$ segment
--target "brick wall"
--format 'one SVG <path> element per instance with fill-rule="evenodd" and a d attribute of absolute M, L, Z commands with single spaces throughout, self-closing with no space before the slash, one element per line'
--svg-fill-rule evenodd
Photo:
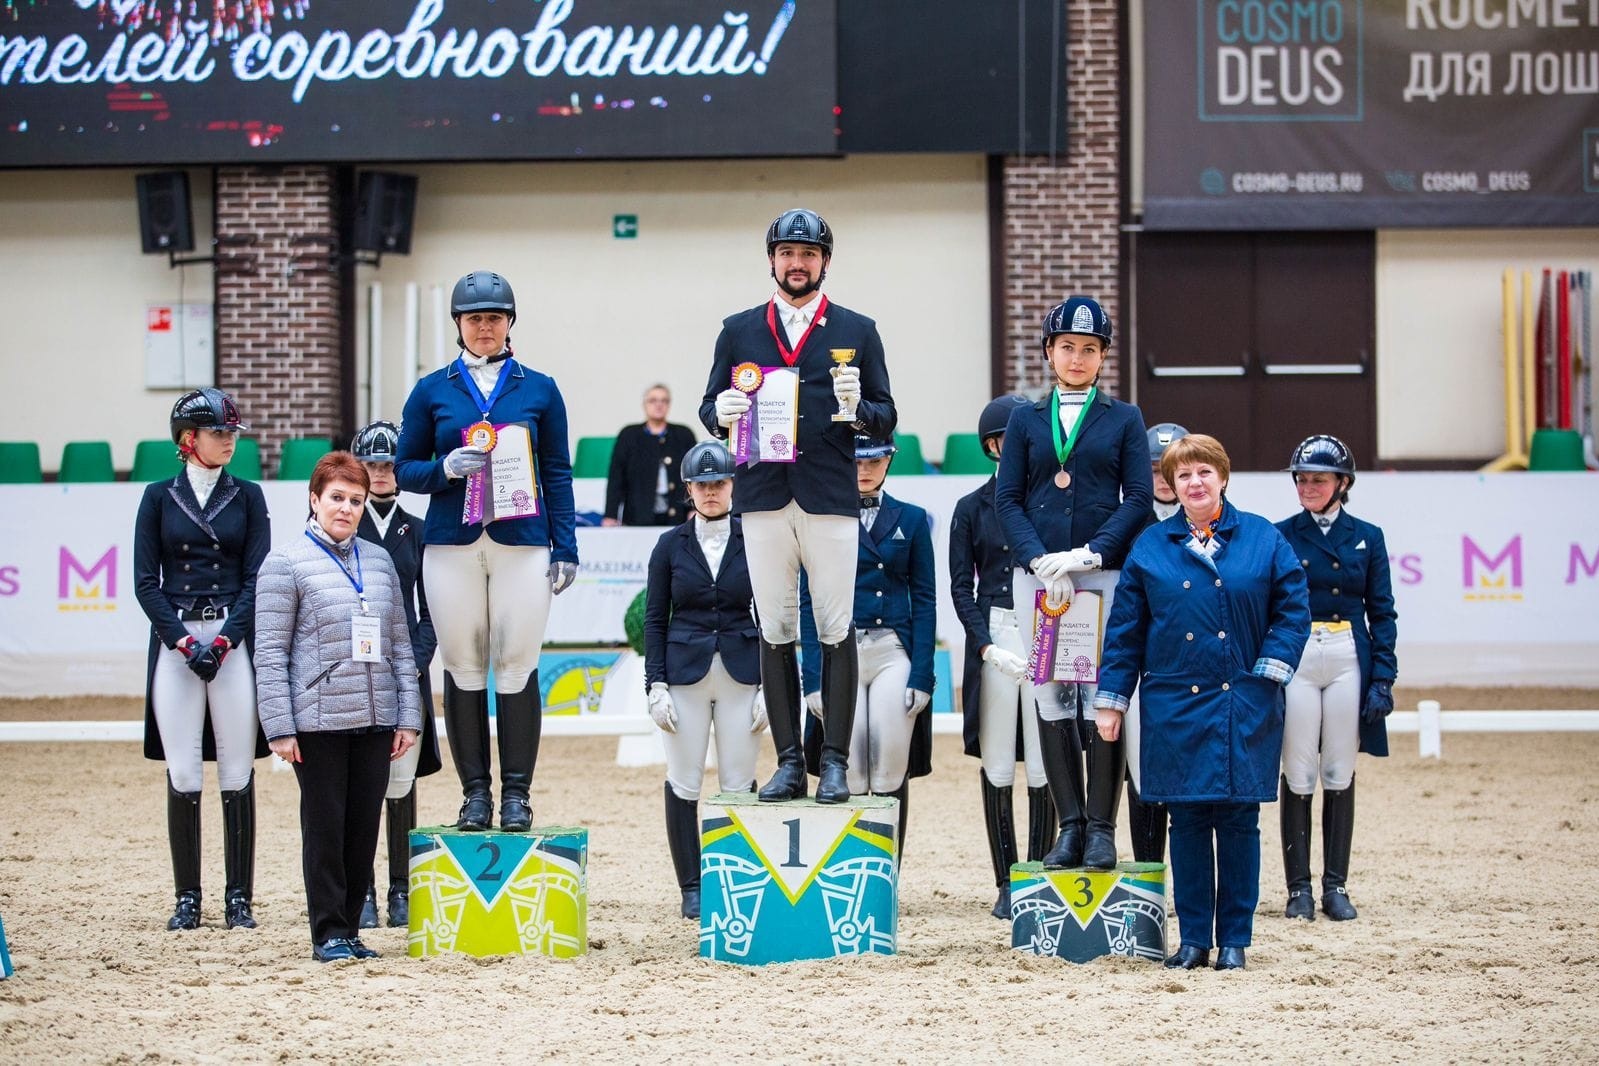
<path fill-rule="evenodd" d="M 340 278 L 325 265 L 336 236 L 334 170 L 323 166 L 291 166 L 278 168 L 220 167 L 216 175 L 216 230 L 220 255 L 254 261 L 253 271 L 220 265 L 215 278 L 218 384 L 235 396 L 244 418 L 261 444 L 264 472 L 274 477 L 283 440 L 295 437 L 338 437 L 342 430 L 338 307 Z"/>
<path fill-rule="evenodd" d="M 1006 389 L 1025 389 L 1046 383 L 1039 342 L 1040 323 L 1047 310 L 1075 292 L 1100 299 L 1120 336 L 1123 324 L 1119 289 L 1120 201 L 1119 17 L 1117 0 L 1056 0 L 1067 5 L 1067 150 L 1055 160 L 1038 156 L 1006 159 L 1003 178 L 1004 310 L 1004 384 Z M 1120 345 L 1116 345 L 1102 371 L 1100 385 L 1120 395 Z"/>

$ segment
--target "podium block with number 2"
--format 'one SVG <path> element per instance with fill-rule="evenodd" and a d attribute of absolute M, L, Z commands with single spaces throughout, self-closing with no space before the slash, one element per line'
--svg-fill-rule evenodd
<path fill-rule="evenodd" d="M 896 954 L 897 945 L 898 802 L 892 798 L 864 796 L 836 806 L 807 800 L 759 804 L 753 796 L 742 794 L 711 797 L 702 810 L 700 956 L 749 965 L 860 954 Z"/>
<path fill-rule="evenodd" d="M 408 955 L 416 957 L 455 952 L 476 956 L 537 953 L 562 959 L 587 954 L 587 891 L 586 870 L 588 831 L 582 828 L 536 827 L 527 833 L 463 832 L 449 826 L 413 829 L 410 834 Z"/>
<path fill-rule="evenodd" d="M 1165 900 L 1166 866 L 1153 863 L 1124 863 L 1109 871 L 1045 868 L 1040 862 L 1018 863 L 1011 866 L 1012 948 L 1079 962 L 1114 954 L 1160 962 L 1164 959 L 1166 905 Z"/>

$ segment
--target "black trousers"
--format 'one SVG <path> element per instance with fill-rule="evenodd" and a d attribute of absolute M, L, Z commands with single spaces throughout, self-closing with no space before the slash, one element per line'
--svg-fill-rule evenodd
<path fill-rule="evenodd" d="M 388 780 L 393 731 L 360 734 L 300 733 L 297 738 L 302 761 L 293 765 L 301 788 L 302 862 L 312 943 L 357 935 L 359 919 L 376 851 L 380 818 Z"/>

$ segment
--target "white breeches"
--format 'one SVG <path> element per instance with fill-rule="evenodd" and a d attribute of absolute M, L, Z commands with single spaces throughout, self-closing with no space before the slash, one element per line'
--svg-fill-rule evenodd
<path fill-rule="evenodd" d="M 847 779 L 851 794 L 886 793 L 897 790 L 906 781 L 911 741 L 915 718 L 907 715 L 905 702 L 911 663 L 896 634 L 888 628 L 858 631 L 859 681 L 851 740 Z"/>
<path fill-rule="evenodd" d="M 808 514 L 792 500 L 781 510 L 743 513 L 742 526 L 752 589 L 763 638 L 772 645 L 790 644 L 799 640 L 799 570 L 804 567 L 820 643 L 836 646 L 846 638 L 852 620 L 860 525 L 857 517 Z"/>
<path fill-rule="evenodd" d="M 428 604 L 437 635 L 442 665 L 462 690 L 480 691 L 486 688 L 489 665 L 493 664 L 498 693 L 520 693 L 538 665 L 552 598 L 548 570 L 551 555 L 547 547 L 501 545 L 485 534 L 471 545 L 429 545 L 423 557 Z"/>
<path fill-rule="evenodd" d="M 1098 684 L 1050 682 L 1035 687 L 1036 700 L 1039 716 L 1046 721 L 1057 721 L 1080 716 L 1087 721 L 1095 721 L 1093 703 Z M 1109 617 L 1120 570 L 1097 570 L 1072 575 L 1075 589 L 1094 592 L 1101 596 L 1101 634 Z M 1028 652 L 1032 649 L 1032 623 L 1035 594 L 1043 585 L 1032 575 L 1018 566 L 1013 572 L 1012 590 L 1019 618 L 1029 618 L 1029 629 L 1023 639 Z"/>
<path fill-rule="evenodd" d="M 418 732 L 417 740 L 400 759 L 391 761 L 388 785 L 385 795 L 386 800 L 397 800 L 405 797 L 414 786 L 422 747 L 422 733 Z M 430 706 L 423 708 L 423 714 L 432 714 L 434 709 Z"/>
<path fill-rule="evenodd" d="M 713 725 L 717 749 L 718 782 L 722 792 L 747 792 L 754 786 L 759 736 L 751 732 L 754 699 L 758 686 L 739 683 L 729 675 L 717 653 L 705 677 L 691 685 L 671 685 L 669 689 L 677 714 L 677 732 L 662 734 L 667 760 L 667 780 L 675 796 L 686 801 L 698 801 L 705 772 L 705 759 Z"/>
<path fill-rule="evenodd" d="M 173 788 L 187 794 L 202 791 L 202 737 L 208 701 L 216 750 L 219 789 L 230 791 L 241 789 L 248 783 L 252 774 L 259 723 L 256 707 L 255 676 L 248 656 L 242 647 L 228 652 L 215 679 L 208 684 L 188 669 L 184 653 L 163 647 L 158 652 L 152 683 L 152 705 Z M 225 620 L 183 622 L 189 634 L 208 646 L 220 632 Z"/>
<path fill-rule="evenodd" d="M 1313 795 L 1318 776 L 1325 789 L 1338 790 L 1348 788 L 1354 773 L 1359 741 L 1359 716 L 1362 697 L 1358 657 L 1352 630 L 1317 632 L 1313 630 L 1297 670 L 1286 690 L 1286 710 L 1282 763 L 1290 791 L 1300 795 Z"/>
<path fill-rule="evenodd" d="M 979 739 L 984 773 L 992 785 L 1002 788 L 1014 785 L 1018 722 L 1020 725 L 1028 787 L 1043 787 L 1047 781 L 1039 744 L 1038 715 L 1031 684 L 1027 679 L 1016 680 L 985 661 L 981 666 L 979 697 Z M 989 632 L 995 646 L 1027 659 L 1029 651 L 1018 626 L 1015 610 L 995 607 L 989 611 Z"/>

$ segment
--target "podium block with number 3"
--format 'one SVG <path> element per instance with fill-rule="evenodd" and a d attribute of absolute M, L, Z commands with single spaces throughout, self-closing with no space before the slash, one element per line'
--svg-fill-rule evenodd
<path fill-rule="evenodd" d="M 1017 949 L 1083 963 L 1104 955 L 1119 955 L 1161 962 L 1165 957 L 1166 866 L 1153 863 L 1122 863 L 1115 870 L 1047 869 L 1040 863 L 1018 863 L 1011 867 L 1012 944 Z"/>
<path fill-rule="evenodd" d="M 413 958 L 455 952 L 476 956 L 537 953 L 562 959 L 587 954 L 587 892 L 586 869 L 588 831 L 582 828 L 536 827 L 528 833 L 462 832 L 450 826 L 412 829 L 409 883 L 410 900 L 408 952 Z"/>
<path fill-rule="evenodd" d="M 839 805 L 822 805 L 810 800 L 760 804 L 752 795 L 713 796 L 702 808 L 700 956 L 747 965 L 862 954 L 895 954 L 897 949 L 898 802 L 892 798 L 864 796 Z"/>

